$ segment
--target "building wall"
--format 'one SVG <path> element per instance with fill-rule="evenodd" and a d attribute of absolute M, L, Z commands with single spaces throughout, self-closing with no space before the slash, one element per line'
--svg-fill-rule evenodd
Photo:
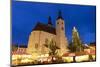
<path fill-rule="evenodd" d="M 65 32 L 65 27 L 64 20 L 60 19 L 59 18 L 56 22 L 56 35 L 54 35 L 54 34 L 42 31 L 32 31 L 29 37 L 29 39 L 27 51 L 29 53 L 40 53 L 38 54 L 48 53 L 49 51 L 49 49 L 44 46 L 46 38 L 47 39 L 49 40 L 49 41 L 53 39 L 54 40 L 56 41 L 56 45 L 60 48 L 58 51 L 59 54 L 61 55 L 67 52 L 69 50 L 67 48 L 68 44 L 67 37 L 66 39 Z"/>
<path fill-rule="evenodd" d="M 50 40 L 49 41 L 53 39 L 55 40 L 55 37 L 56 35 L 46 32 L 42 31 L 32 31 L 29 37 L 28 45 L 27 52 L 28 53 L 32 53 L 36 52 L 34 53 L 44 54 L 49 52 L 49 49 L 44 46 L 46 39 Z"/>

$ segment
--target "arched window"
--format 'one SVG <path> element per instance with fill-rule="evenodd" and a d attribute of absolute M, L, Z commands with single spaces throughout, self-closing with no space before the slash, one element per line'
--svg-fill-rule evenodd
<path fill-rule="evenodd" d="M 35 46 L 36 50 L 38 48 L 38 44 L 36 42 Z"/>
<path fill-rule="evenodd" d="M 63 22 L 62 23 L 63 25 Z"/>

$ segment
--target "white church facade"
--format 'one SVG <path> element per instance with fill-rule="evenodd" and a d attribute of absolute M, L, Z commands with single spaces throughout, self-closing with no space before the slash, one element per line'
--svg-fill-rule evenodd
<path fill-rule="evenodd" d="M 51 21 L 51 17 L 48 18 L 48 24 L 45 24 L 38 22 L 34 29 L 32 31 L 30 35 L 29 36 L 29 41 L 28 42 L 27 53 L 33 54 L 31 53 L 45 54 L 49 53 L 49 48 L 48 48 L 44 45 L 47 38 L 49 41 L 54 40 L 56 42 L 56 46 L 57 46 L 61 49 L 58 50 L 60 55 L 61 55 L 67 52 L 68 50 L 67 45 L 68 47 L 68 41 L 66 36 L 65 35 L 65 23 L 60 11 L 59 12 L 59 13 L 55 23 L 56 23 L 56 27 L 54 27 Z"/>

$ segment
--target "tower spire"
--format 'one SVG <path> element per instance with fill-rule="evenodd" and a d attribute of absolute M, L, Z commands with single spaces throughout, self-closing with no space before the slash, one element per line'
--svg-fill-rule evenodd
<path fill-rule="evenodd" d="M 51 17 L 49 15 L 48 20 L 48 25 L 52 25 Z"/>
<path fill-rule="evenodd" d="M 59 10 L 57 19 L 63 19 L 61 11 Z"/>

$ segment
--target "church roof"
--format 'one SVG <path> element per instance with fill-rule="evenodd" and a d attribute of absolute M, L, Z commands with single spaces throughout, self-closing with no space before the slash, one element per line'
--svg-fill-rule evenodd
<path fill-rule="evenodd" d="M 23 48 L 27 48 L 27 45 L 21 45 L 18 47 Z"/>
<path fill-rule="evenodd" d="M 40 22 L 38 23 L 37 24 L 33 30 L 33 31 L 36 30 L 44 31 L 49 33 L 56 34 L 56 31 L 54 27 L 50 25 L 41 23 Z"/>

